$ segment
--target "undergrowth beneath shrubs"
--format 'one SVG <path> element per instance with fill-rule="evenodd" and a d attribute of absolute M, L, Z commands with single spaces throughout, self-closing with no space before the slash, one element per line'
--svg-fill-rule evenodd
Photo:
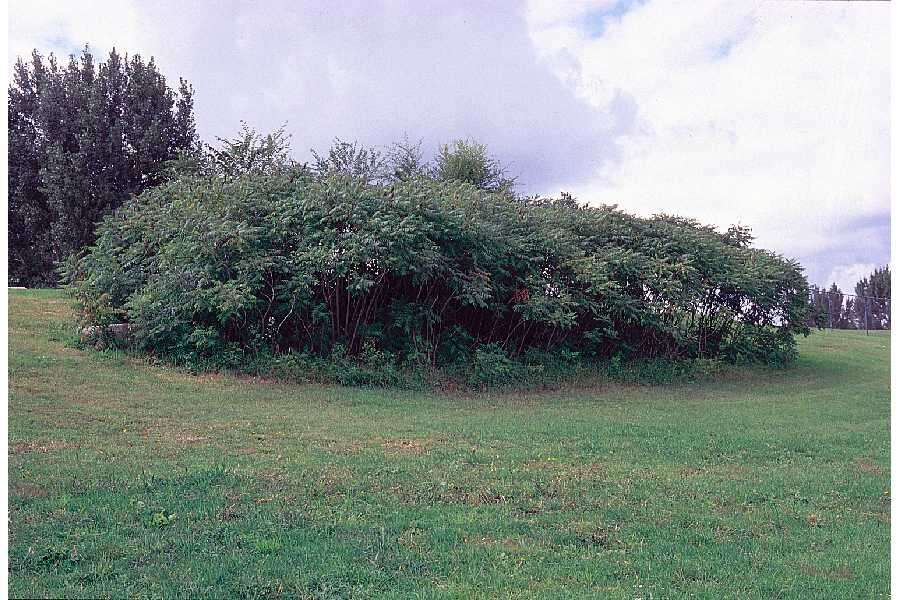
<path fill-rule="evenodd" d="M 51 340 L 64 342 L 67 346 L 107 354 L 125 354 L 133 357 L 162 362 L 194 374 L 221 373 L 294 383 L 338 384 L 342 386 L 451 391 L 507 391 L 549 389 L 585 384 L 594 385 L 613 383 L 656 386 L 710 380 L 734 366 L 724 361 L 712 359 L 671 359 L 661 358 L 624 360 L 618 355 L 606 360 L 585 359 L 575 352 L 550 353 L 532 351 L 518 358 L 507 356 L 497 344 L 477 348 L 470 361 L 459 360 L 439 369 L 426 363 L 400 359 L 397 355 L 379 350 L 370 345 L 357 355 L 349 355 L 341 345 L 328 357 L 306 352 L 272 353 L 268 352 L 246 355 L 236 352 L 212 358 L 195 358 L 180 361 L 141 353 L 135 347 L 104 339 L 91 342 L 80 339 L 70 324 L 56 323 L 50 333 Z"/>

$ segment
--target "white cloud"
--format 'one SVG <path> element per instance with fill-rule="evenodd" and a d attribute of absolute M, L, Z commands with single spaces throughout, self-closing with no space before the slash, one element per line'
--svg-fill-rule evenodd
<path fill-rule="evenodd" d="M 130 46 L 136 48 L 140 46 L 142 29 L 138 11 L 134 3 L 128 0 L 92 0 L 88 3 L 53 0 L 10 0 L 9 8 L 8 64 L 13 65 L 17 56 L 28 57 L 36 47 L 45 55 L 52 51 L 65 61 L 70 53 L 78 53 L 88 42 L 96 55 L 103 55 L 114 46 L 125 51 Z"/>
<path fill-rule="evenodd" d="M 879 265 L 868 263 L 853 263 L 855 264 L 843 265 L 837 267 L 832 270 L 826 280 L 825 286 L 830 287 L 831 283 L 836 283 L 838 287 L 842 292 L 851 294 L 855 293 L 855 287 L 857 282 L 872 274 Z"/>
<path fill-rule="evenodd" d="M 607 108 L 617 95 L 634 97 L 637 107 L 636 126 L 621 139 L 622 161 L 606 164 L 592 181 L 570 181 L 569 189 L 584 200 L 612 203 L 640 213 L 674 212 L 723 226 L 739 222 L 754 228 L 759 244 L 798 257 L 810 257 L 846 242 L 848 222 L 887 218 L 890 209 L 889 192 L 890 123 L 889 6 L 876 3 L 756 2 L 676 2 L 652 0 L 615 19 L 609 19 L 600 37 L 592 38 L 580 19 L 567 14 L 556 20 L 548 19 L 543 3 L 532 3 L 528 13 L 532 39 L 542 59 L 597 108 Z"/>
<path fill-rule="evenodd" d="M 9 10 L 9 64 L 35 47 L 65 55 L 89 41 L 98 58 L 114 45 L 123 52 L 153 55 L 171 81 L 182 75 L 194 84 L 199 133 L 208 141 L 234 133 L 241 119 L 264 131 L 287 122 L 299 158 L 339 136 L 372 144 L 387 144 L 405 134 L 424 138 L 426 151 L 456 136 L 481 138 L 520 179 L 522 192 L 556 194 L 562 189 L 591 202 L 615 203 L 634 213 L 673 212 L 722 226 L 739 223 L 753 227 L 760 244 L 801 260 L 817 284 L 837 265 L 886 264 L 889 254 L 889 4 L 832 2 L 616 0 L 531 1 L 520 12 L 487 3 L 457 3 L 451 6 L 387 2 L 331 3 L 268 0 L 264 11 L 257 4 L 211 0 L 95 1 L 80 4 L 47 0 L 12 0 Z"/>

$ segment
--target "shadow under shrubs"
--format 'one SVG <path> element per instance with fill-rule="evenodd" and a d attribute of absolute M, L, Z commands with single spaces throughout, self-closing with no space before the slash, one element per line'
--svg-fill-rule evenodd
<path fill-rule="evenodd" d="M 379 350 L 372 344 L 367 344 L 359 354 L 351 355 L 339 344 L 329 356 L 323 356 L 305 352 L 272 353 L 267 351 L 248 354 L 235 347 L 218 355 L 204 357 L 193 355 L 155 357 L 139 351 L 134 345 L 108 338 L 86 341 L 73 334 L 73 327 L 59 323 L 51 333 L 50 339 L 79 349 L 96 351 L 103 356 L 126 354 L 136 358 L 158 361 L 194 374 L 216 373 L 263 378 L 291 383 L 335 384 L 345 386 L 431 391 L 529 391 L 578 385 L 601 386 L 607 383 L 654 386 L 707 381 L 728 373 L 735 365 L 720 359 L 622 358 L 621 354 L 605 360 L 582 357 L 579 353 L 565 350 L 554 352 L 530 351 L 517 358 L 510 357 L 498 344 L 483 345 L 439 369 L 425 361 L 410 359 L 403 360 L 396 354 Z M 763 365 L 747 362 L 755 368 L 779 368 L 785 365 Z"/>

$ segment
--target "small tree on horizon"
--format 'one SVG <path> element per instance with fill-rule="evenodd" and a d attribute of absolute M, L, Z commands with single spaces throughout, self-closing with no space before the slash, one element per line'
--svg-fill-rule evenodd
<path fill-rule="evenodd" d="M 484 144 L 469 140 L 458 139 L 450 143 L 442 145 L 435 159 L 434 176 L 437 180 L 450 181 L 454 180 L 469 183 L 480 189 L 491 192 L 511 192 L 516 179 L 507 177 L 505 168 L 494 158 L 489 155 Z"/>

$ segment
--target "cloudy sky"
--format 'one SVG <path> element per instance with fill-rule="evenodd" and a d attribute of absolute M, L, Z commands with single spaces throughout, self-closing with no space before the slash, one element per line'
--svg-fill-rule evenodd
<path fill-rule="evenodd" d="M 104 0 L 77 2 L 12 0 L 9 9 L 9 64 L 34 49 L 66 56 L 89 42 L 96 55 L 111 49 L 154 57 L 171 81 L 183 76 L 195 86 L 198 129 L 205 141 L 235 133 L 242 119 L 259 130 L 271 130 L 286 122 L 298 160 L 309 158 L 309 148 L 326 149 L 334 137 L 382 146 L 408 135 L 432 153 L 441 142 L 465 137 L 482 140 L 519 180 L 521 192 L 555 195 L 564 189 L 585 202 L 615 204 L 635 214 L 676 213 L 725 227 L 735 222 L 753 227 L 758 244 L 802 261 L 813 284 L 835 281 L 848 292 L 857 279 L 890 259 L 890 4 L 874 2 L 604 0 L 511 2 L 329 1 Z"/>

